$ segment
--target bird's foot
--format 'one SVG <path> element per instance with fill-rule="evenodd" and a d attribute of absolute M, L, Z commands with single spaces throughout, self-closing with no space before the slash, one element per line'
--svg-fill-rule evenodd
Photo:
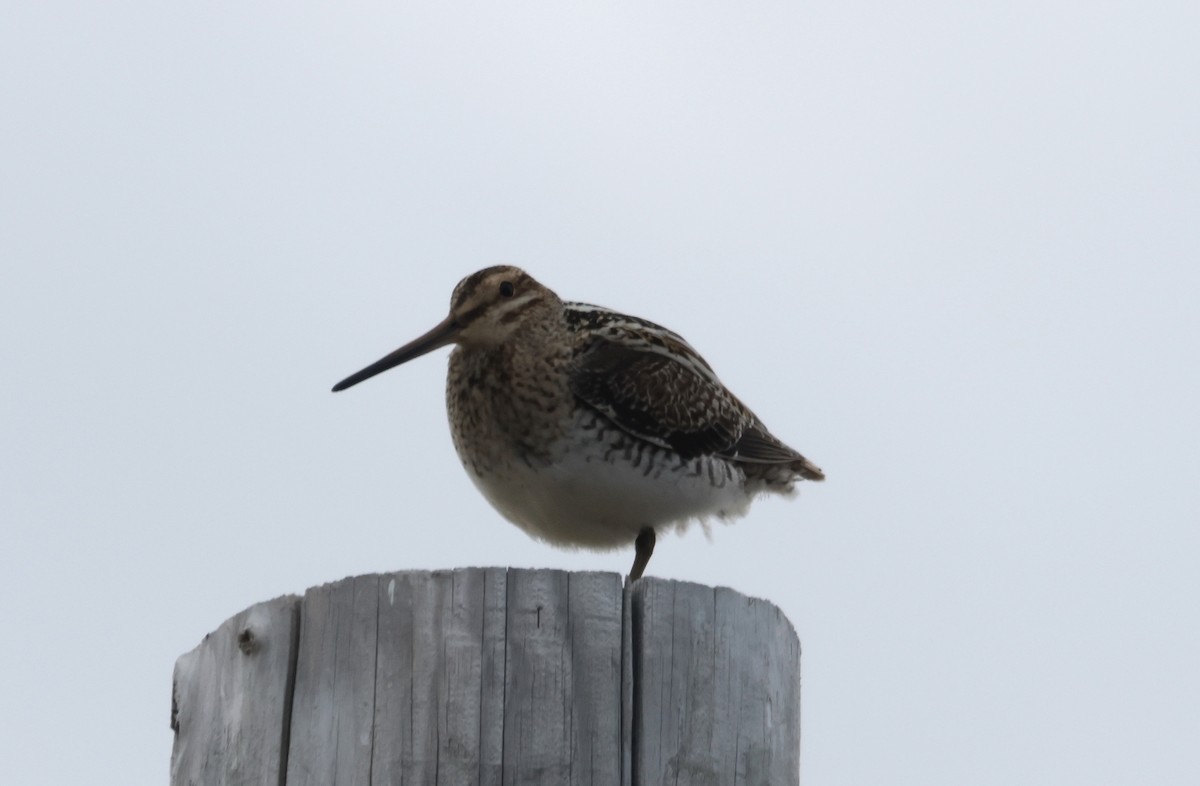
<path fill-rule="evenodd" d="M 655 531 L 649 527 L 643 527 L 635 540 L 635 559 L 627 580 L 631 583 L 641 578 L 654 550 L 656 539 Z"/>

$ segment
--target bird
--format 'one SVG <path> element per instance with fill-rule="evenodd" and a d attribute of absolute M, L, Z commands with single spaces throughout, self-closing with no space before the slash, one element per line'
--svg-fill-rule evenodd
<path fill-rule="evenodd" d="M 722 384 L 708 362 L 680 335 L 654 322 L 594 305 L 565 301 L 517 266 L 501 265 L 482 269 L 462 279 L 453 290 L 448 316 L 427 332 L 333 386 L 335 393 L 447 345 L 454 345 L 448 364 L 446 403 L 452 439 L 460 461 L 480 492 L 500 514 L 536 539 L 559 547 L 610 550 L 635 545 L 629 582 L 642 578 L 660 532 L 712 517 L 728 520 L 745 515 L 752 499 L 765 492 L 791 496 L 798 481 L 823 481 L 824 471 L 773 435 L 759 418 Z"/>

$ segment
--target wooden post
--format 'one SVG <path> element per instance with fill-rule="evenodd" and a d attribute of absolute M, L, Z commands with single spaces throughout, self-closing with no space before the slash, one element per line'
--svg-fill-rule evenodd
<path fill-rule="evenodd" d="M 764 785 L 799 784 L 799 643 L 792 626 L 775 606 L 725 589 L 645 577 L 628 590 L 616 574 L 492 568 L 359 576 L 257 605 L 229 620 L 175 664 L 171 725 L 176 734 L 171 764 L 172 786 L 388 784 L 656 786 L 660 784 Z"/>

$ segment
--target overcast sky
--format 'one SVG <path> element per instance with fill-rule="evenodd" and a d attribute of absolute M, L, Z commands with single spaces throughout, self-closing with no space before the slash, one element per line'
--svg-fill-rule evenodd
<path fill-rule="evenodd" d="M 168 725 L 172 663 L 231 615 L 254 603 L 356 573 L 490 564 L 626 572 L 632 553 L 561 552 L 531 540 L 489 508 L 459 466 L 444 419 L 445 349 L 336 397 L 330 385 L 440 321 L 456 281 L 486 264 L 517 263 L 561 295 L 649 317 L 683 334 L 778 435 L 827 470 L 794 501 L 764 499 L 738 524 L 660 538 L 650 574 L 730 587 L 779 604 L 803 642 L 802 779 L 805 784 L 1200 784 L 1200 316 L 1200 4 L 1187 2 L 841 2 L 810 3 L 7 3 L 0 12 L 0 592 L 0 772 L 11 785 L 165 784 L 172 738 Z"/>

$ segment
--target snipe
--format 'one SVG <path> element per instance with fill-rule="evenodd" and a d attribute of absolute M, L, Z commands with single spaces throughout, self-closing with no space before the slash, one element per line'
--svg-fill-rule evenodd
<path fill-rule="evenodd" d="M 442 346 L 452 344 L 446 394 L 451 433 L 459 457 L 477 487 L 500 513 L 532 536 L 562 546 L 610 549 L 634 542 L 636 547 L 630 580 L 640 578 L 652 554 L 658 530 L 708 516 L 741 516 L 758 492 L 790 493 L 798 479 L 824 480 L 822 470 L 771 434 L 760 420 L 722 385 L 706 361 L 680 336 L 652 322 L 591 305 L 564 301 L 517 267 L 496 266 L 468 275 L 453 291 L 449 316 L 432 330 L 334 386 L 337 392 Z"/>

